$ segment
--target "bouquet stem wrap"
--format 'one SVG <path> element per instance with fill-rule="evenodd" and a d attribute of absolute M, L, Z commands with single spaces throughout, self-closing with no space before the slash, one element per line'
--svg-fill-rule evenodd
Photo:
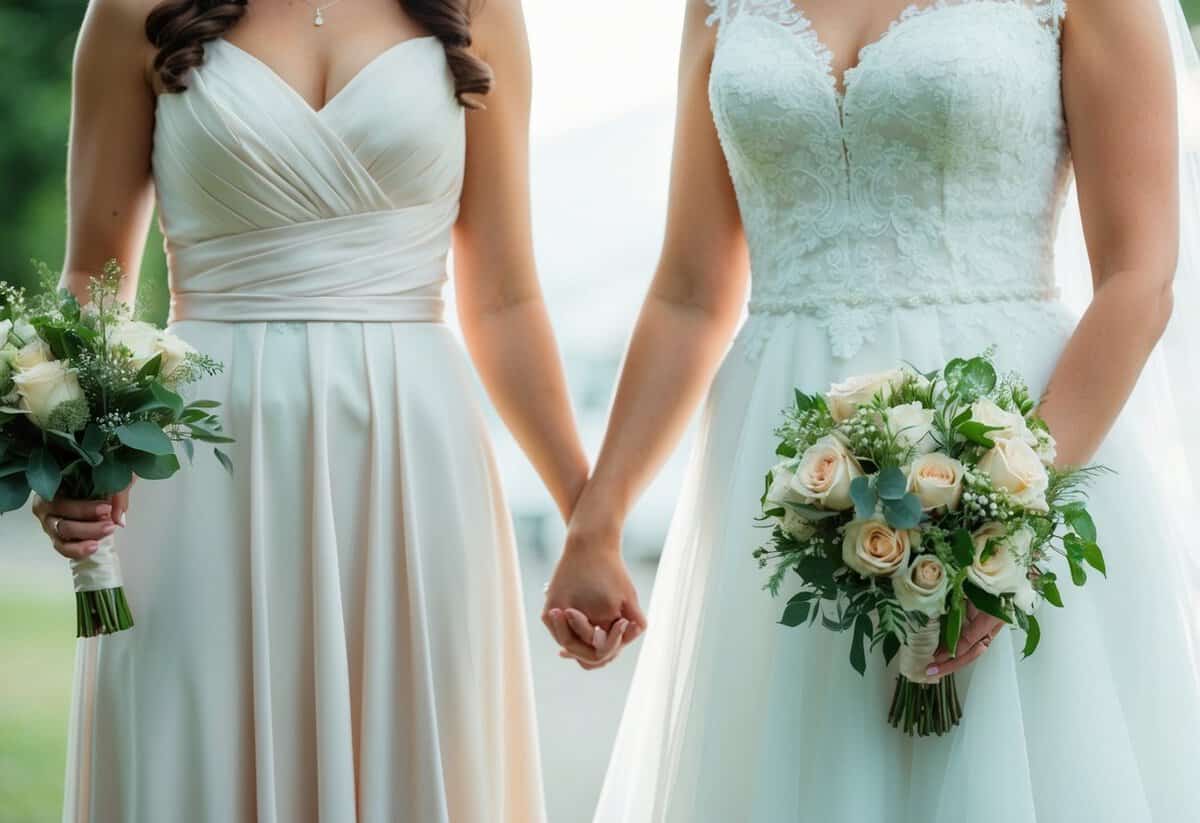
<path fill-rule="evenodd" d="M 109 536 L 100 541 L 98 549 L 91 556 L 70 562 L 76 595 L 77 615 L 77 637 L 90 637 L 125 630 L 133 627 L 133 619 L 123 588 L 119 559 L 115 551 L 115 539 Z"/>
<path fill-rule="evenodd" d="M 941 620 L 931 620 L 927 625 L 909 634 L 908 641 L 899 649 L 898 660 L 900 673 L 889 714 L 889 723 L 910 735 L 944 735 L 960 722 L 962 711 L 957 693 L 954 675 L 940 676 L 927 676 L 926 671 L 933 660 L 940 642 L 941 632 Z"/>

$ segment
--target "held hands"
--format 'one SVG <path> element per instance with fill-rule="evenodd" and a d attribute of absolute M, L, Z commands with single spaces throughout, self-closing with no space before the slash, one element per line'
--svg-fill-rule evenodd
<path fill-rule="evenodd" d="M 573 522 L 569 530 L 564 553 L 548 587 L 542 621 L 561 648 L 560 657 L 576 660 L 585 671 L 600 668 L 613 661 L 624 646 L 634 641 L 646 629 L 646 621 L 638 604 L 638 596 L 621 557 L 619 524 L 610 524 L 598 529 L 585 528 Z"/>
<path fill-rule="evenodd" d="M 66 559 L 80 560 L 90 556 L 98 550 L 100 541 L 114 533 L 118 526 L 125 526 L 125 514 L 129 505 L 130 487 L 107 500 L 97 501 L 71 500 L 59 498 L 49 502 L 37 496 L 32 507 L 33 513 L 50 539 L 55 550 Z"/>

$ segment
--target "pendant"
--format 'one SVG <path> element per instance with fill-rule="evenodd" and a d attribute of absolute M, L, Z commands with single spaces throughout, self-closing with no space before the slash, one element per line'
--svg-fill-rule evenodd
<path fill-rule="evenodd" d="M 325 23 L 322 10 L 319 7 L 315 12 L 313 23 L 314 27 L 322 27 Z"/>

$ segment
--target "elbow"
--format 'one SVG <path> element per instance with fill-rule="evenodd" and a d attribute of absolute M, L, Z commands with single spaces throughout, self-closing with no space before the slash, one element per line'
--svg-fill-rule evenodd
<path fill-rule="evenodd" d="M 1155 290 L 1149 305 L 1147 321 L 1154 345 L 1158 342 L 1166 332 L 1174 312 L 1175 305 L 1174 286 L 1174 279 L 1173 275 L 1166 278 Z"/>

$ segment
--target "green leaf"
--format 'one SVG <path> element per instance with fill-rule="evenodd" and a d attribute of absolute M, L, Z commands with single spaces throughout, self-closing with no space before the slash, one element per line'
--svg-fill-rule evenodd
<path fill-rule="evenodd" d="M 168 389 L 160 383 L 155 382 L 150 384 L 149 388 L 155 398 L 163 405 L 172 412 L 173 416 L 177 418 L 182 412 L 184 404 L 183 399 L 180 395 Z"/>
<path fill-rule="evenodd" d="M 1035 652 L 1040 642 L 1041 636 L 1040 624 L 1034 616 L 1030 615 L 1028 618 L 1028 627 L 1026 630 L 1026 642 L 1023 651 L 1023 656 L 1027 658 Z"/>
<path fill-rule="evenodd" d="M 951 656 L 955 655 L 962 630 L 962 625 L 964 617 L 964 609 L 962 599 L 956 598 L 947 615 L 942 627 L 942 644 L 947 650 Z"/>
<path fill-rule="evenodd" d="M 189 404 L 186 408 L 209 409 L 215 409 L 220 407 L 221 403 L 217 401 L 207 400 L 197 400 Z"/>
<path fill-rule="evenodd" d="M 923 514 L 919 499 L 913 494 L 909 493 L 899 500 L 889 500 L 884 503 L 883 510 L 886 521 L 894 529 L 914 529 L 920 524 Z"/>
<path fill-rule="evenodd" d="M 996 371 L 992 364 L 982 357 L 976 357 L 968 361 L 962 369 L 959 379 L 955 388 L 956 393 L 966 400 L 974 400 L 986 394 L 994 389 L 997 381 Z"/>
<path fill-rule="evenodd" d="M 972 419 L 972 412 L 970 409 L 966 409 L 958 414 L 951 422 L 951 428 L 957 428 L 964 424 Z"/>
<path fill-rule="evenodd" d="M 956 358 L 949 361 L 943 369 L 943 376 L 948 386 L 953 390 L 960 381 L 967 365 L 967 361 L 960 358 Z"/>
<path fill-rule="evenodd" d="M 1087 576 L 1085 571 L 1081 564 L 1072 560 L 1068 561 L 1072 582 L 1077 586 L 1082 586 L 1086 584 Z"/>
<path fill-rule="evenodd" d="M 970 582 L 964 581 L 964 591 L 970 601 L 980 611 L 1008 623 L 1013 622 L 1001 597 L 987 592 Z"/>
<path fill-rule="evenodd" d="M 1089 542 L 1083 545 L 1083 556 L 1085 561 L 1094 569 L 1107 578 L 1106 564 L 1104 557 L 1098 545 L 1093 542 Z"/>
<path fill-rule="evenodd" d="M 0 514 L 18 510 L 24 506 L 29 497 L 31 490 L 24 472 L 22 472 L 4 477 L 0 477 Z"/>
<path fill-rule="evenodd" d="M 138 372 L 135 379 L 138 383 L 142 383 L 157 378 L 161 370 L 162 362 L 162 354 L 159 353 L 146 362 Z"/>
<path fill-rule="evenodd" d="M 103 462 L 93 469 L 93 494 L 98 498 L 105 498 L 122 491 L 130 485 L 133 478 L 131 466 L 121 460 L 113 452 L 105 455 Z"/>
<path fill-rule="evenodd" d="M 802 392 L 798 388 L 794 390 L 795 406 L 798 412 L 810 411 L 813 407 L 813 399 L 809 396 Z"/>
<path fill-rule="evenodd" d="M 61 470 L 53 455 L 47 448 L 35 448 L 31 454 L 26 472 L 26 476 L 29 487 L 45 500 L 53 500 L 57 494 L 62 478 Z"/>
<path fill-rule="evenodd" d="M 852 666 L 860 675 L 864 675 L 867 668 L 865 642 L 874 633 L 870 615 L 864 612 L 859 614 L 856 620 L 854 633 L 851 645 L 850 660 Z"/>
<path fill-rule="evenodd" d="M 1064 517 L 1073 530 L 1085 541 L 1089 543 L 1095 543 L 1098 539 L 1096 526 L 1093 519 L 1087 510 L 1080 505 L 1073 505 L 1064 508 Z"/>
<path fill-rule="evenodd" d="M 954 560 L 960 567 L 965 568 L 973 565 L 975 552 L 974 540 L 970 532 L 965 529 L 961 528 L 953 532 L 951 544 Z"/>
<path fill-rule="evenodd" d="M 907 492 L 907 479 L 902 470 L 894 466 L 890 466 L 881 470 L 877 480 L 876 487 L 879 497 L 886 501 L 896 501 L 902 499 Z"/>
<path fill-rule="evenodd" d="M 1040 584 L 1039 590 L 1043 597 L 1052 605 L 1059 608 L 1065 607 L 1060 592 L 1055 581 L 1051 580 Z"/>
<path fill-rule="evenodd" d="M 230 475 L 233 475 L 234 471 L 234 467 L 232 461 L 226 453 L 219 449 L 214 448 L 214 453 L 216 457 L 221 464 Z"/>
<path fill-rule="evenodd" d="M 989 449 L 995 447 L 995 442 L 987 436 L 988 433 L 998 430 L 1003 427 L 989 426 L 974 420 L 971 420 L 957 427 L 958 432 L 966 439 L 971 442 Z"/>
<path fill-rule="evenodd" d="M 179 461 L 175 454 L 165 455 L 155 455 L 139 452 L 130 455 L 129 461 L 130 467 L 137 476 L 149 480 L 157 480 L 166 479 L 174 475 L 180 468 Z"/>
<path fill-rule="evenodd" d="M 811 522 L 815 522 L 840 516 L 840 512 L 821 509 L 804 504 L 787 501 L 783 504 L 805 519 Z"/>
<path fill-rule="evenodd" d="M 871 486 L 870 480 L 864 476 L 858 476 L 851 481 L 850 494 L 855 506 L 856 519 L 864 520 L 874 517 L 877 503 L 877 496 L 875 491 Z"/>
<path fill-rule="evenodd" d="M 796 456 L 797 452 L 794 446 L 786 442 L 781 442 L 776 449 L 776 455 L 788 458 L 793 458 Z"/>
<path fill-rule="evenodd" d="M 119 427 L 115 432 L 119 441 L 128 448 L 154 455 L 163 455 L 174 454 L 173 444 L 159 426 L 147 421 L 141 421 Z"/>
<path fill-rule="evenodd" d="M 87 425 L 80 445 L 87 453 L 96 455 L 98 460 L 101 456 L 101 452 L 106 438 L 104 433 L 95 423 Z"/>
<path fill-rule="evenodd" d="M 788 627 L 796 627 L 805 623 L 808 619 L 811 607 L 808 602 L 792 602 L 787 605 L 780 621 L 781 625 Z"/>
<path fill-rule="evenodd" d="M 885 665 L 889 665 L 901 648 L 901 640 L 894 634 L 889 633 L 884 639 L 882 643 L 882 650 L 885 660 Z"/>
<path fill-rule="evenodd" d="M 54 438 L 73 451 L 87 463 L 94 466 L 98 464 L 102 458 L 98 453 L 89 452 L 78 442 L 72 433 L 52 430 L 45 430 L 47 435 Z"/>

